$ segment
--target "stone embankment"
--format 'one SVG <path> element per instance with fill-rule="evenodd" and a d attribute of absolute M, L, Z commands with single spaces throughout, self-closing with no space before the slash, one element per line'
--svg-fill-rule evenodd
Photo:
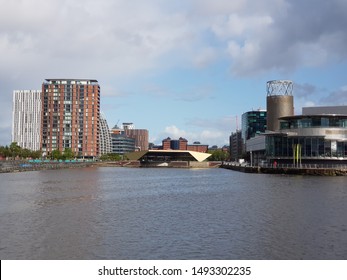
<path fill-rule="evenodd" d="M 29 171 L 48 170 L 63 169 L 70 168 L 74 168 L 89 167 L 94 165 L 96 163 L 92 162 L 71 162 L 47 161 L 38 162 L 20 161 L 14 160 L 16 161 L 0 161 L 0 173 L 5 173 L 20 172 Z"/>
<path fill-rule="evenodd" d="M 84 162 L 78 161 L 22 161 L 16 160 L 10 161 L 0 161 L 0 173 L 24 172 L 25 171 L 52 170 L 57 169 L 76 168 L 80 168 L 93 166 L 102 167 L 160 167 L 183 168 L 217 168 L 221 166 L 221 162 L 190 162 L 186 161 L 158 162 L 143 163 L 139 161 L 116 161 L 112 162 L 108 161 L 104 162 L 100 161 L 99 162 L 89 161 Z"/>
<path fill-rule="evenodd" d="M 347 167 L 345 166 L 337 167 L 339 166 L 333 167 L 313 167 L 315 166 L 309 167 L 271 167 L 249 166 L 244 166 L 236 164 L 224 163 L 220 166 L 222 168 L 248 173 L 276 174 L 300 175 L 324 176 L 347 176 Z"/>

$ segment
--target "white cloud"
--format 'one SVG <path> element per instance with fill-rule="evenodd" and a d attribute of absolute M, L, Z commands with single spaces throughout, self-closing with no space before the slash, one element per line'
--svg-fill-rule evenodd
<path fill-rule="evenodd" d="M 24 69 L 35 66 L 52 75 L 73 74 L 91 75 L 102 72 L 108 76 L 127 74 L 145 70 L 157 66 L 159 57 L 174 49 L 183 47 L 190 42 L 190 34 L 189 25 L 184 15 L 166 12 L 161 8 L 156 6 L 157 0 L 146 3 L 139 1 L 131 4 L 127 1 L 110 1 L 106 0 L 96 1 L 46 1 L 32 0 L 30 1 L 0 1 L 1 6 L 0 17 L 0 52 L 8 54 L 0 58 L 1 64 L 16 68 L 20 65 Z"/>
<path fill-rule="evenodd" d="M 7 55 L 0 57 L 0 65 L 6 65 L 8 76 L 20 68 L 19 78 L 26 74 L 41 76 L 44 75 L 97 76 L 101 74 L 109 79 L 115 76 L 133 75 L 137 73 L 180 63 L 190 63 L 197 67 L 206 67 L 228 51 L 234 75 L 246 76 L 274 69 L 285 71 L 290 71 L 300 66 L 312 66 L 321 65 L 332 59 L 346 59 L 345 47 L 347 40 L 347 35 L 343 27 L 347 25 L 346 6 L 345 1 L 333 0 L 328 2 L 308 0 L 304 4 L 300 1 L 270 0 L 257 1 L 243 0 L 236 1 L 222 0 L 211 1 L 205 0 L 191 0 L 179 5 L 158 0 L 141 1 L 109 0 L 94 1 L 90 0 L 80 1 L 45 0 L 15 1 L 0 0 L 0 52 Z M 211 44 L 210 37 L 205 36 L 209 31 L 214 35 L 219 44 Z"/>
<path fill-rule="evenodd" d="M 347 86 L 342 86 L 341 88 L 335 91 L 330 92 L 329 94 L 320 100 L 321 104 L 328 105 L 347 105 Z"/>
<path fill-rule="evenodd" d="M 196 137 L 196 134 L 192 133 L 193 132 L 188 132 L 184 130 L 179 129 L 179 128 L 174 125 L 170 125 L 172 126 L 167 126 L 164 131 L 167 135 L 169 137 L 175 139 L 179 139 L 180 137 L 187 138 L 192 138 Z"/>
<path fill-rule="evenodd" d="M 237 42 L 233 41 L 229 41 L 228 44 L 228 53 L 229 53 L 231 57 L 235 59 L 239 57 L 241 53 L 241 47 Z"/>
<path fill-rule="evenodd" d="M 255 35 L 259 32 L 263 32 L 265 30 L 273 23 L 273 19 L 267 15 L 252 15 L 252 16 L 236 14 L 230 14 L 223 20 L 219 19 L 216 24 L 212 25 L 211 29 L 212 29 L 215 34 L 222 39 L 239 38 L 246 38 L 252 36 L 250 35 Z"/>
<path fill-rule="evenodd" d="M 199 68 L 203 68 L 208 66 L 217 60 L 218 56 L 217 50 L 211 47 L 207 47 L 197 52 L 198 53 L 194 56 L 193 61 L 194 65 Z"/>

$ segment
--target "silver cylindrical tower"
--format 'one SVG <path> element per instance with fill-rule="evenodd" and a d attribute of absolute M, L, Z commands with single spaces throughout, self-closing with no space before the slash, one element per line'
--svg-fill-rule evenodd
<path fill-rule="evenodd" d="M 293 88 L 293 82 L 288 80 L 275 80 L 267 82 L 267 130 L 272 131 L 278 131 L 280 127 L 279 118 L 281 117 L 294 115 L 294 111 Z"/>

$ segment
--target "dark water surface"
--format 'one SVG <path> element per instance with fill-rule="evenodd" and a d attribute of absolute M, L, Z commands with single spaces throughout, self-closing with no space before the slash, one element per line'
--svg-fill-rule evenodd
<path fill-rule="evenodd" d="M 313 177 L 254 174 L 247 174 L 221 169 L 172 169 L 108 168 L 104 167 L 5 174 L 0 174 L 0 259 L 7 259 L 347 259 L 347 177 Z"/>

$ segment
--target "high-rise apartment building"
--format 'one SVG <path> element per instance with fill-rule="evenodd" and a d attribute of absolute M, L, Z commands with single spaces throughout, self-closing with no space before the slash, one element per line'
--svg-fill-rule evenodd
<path fill-rule="evenodd" d="M 54 150 L 59 150 L 63 152 L 66 148 L 70 148 L 75 155 L 79 157 L 95 157 L 99 155 L 100 104 L 100 87 L 97 80 L 77 79 L 46 79 L 42 86 L 42 126 L 41 145 L 43 152 L 49 154 Z"/>
<path fill-rule="evenodd" d="M 112 142 L 111 135 L 106 118 L 101 112 L 100 117 L 100 125 L 99 144 L 99 155 L 102 155 L 107 154 L 112 152 Z"/>
<path fill-rule="evenodd" d="M 16 142 L 20 147 L 34 151 L 40 150 L 40 137 L 41 115 L 41 90 L 15 90 L 13 93 L 13 99 L 12 122 L 12 142 Z"/>

